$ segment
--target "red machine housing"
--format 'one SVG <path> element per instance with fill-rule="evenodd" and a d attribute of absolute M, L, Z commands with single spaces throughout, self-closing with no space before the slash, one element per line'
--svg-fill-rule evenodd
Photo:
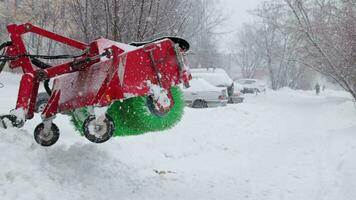
<path fill-rule="evenodd" d="M 45 109 L 42 114 L 43 119 L 49 118 L 53 116 L 57 113 L 74 111 L 72 110 L 87 106 L 106 106 L 110 104 L 114 101 L 132 97 L 148 95 L 150 84 L 160 85 L 163 88 L 169 91 L 170 87 L 182 83 L 187 83 L 191 78 L 190 74 L 184 64 L 183 49 L 179 48 L 171 39 L 163 39 L 138 47 L 100 38 L 88 44 L 86 44 L 45 30 L 28 23 L 20 25 L 11 24 L 7 27 L 10 34 L 12 44 L 7 50 L 5 55 L 10 56 L 19 56 L 19 58 L 11 61 L 9 67 L 14 68 L 21 67 L 24 73 L 21 80 L 16 109 L 23 109 L 26 119 L 32 119 L 39 86 L 41 81 L 47 80 L 53 78 L 53 85 L 52 94 Z M 80 50 L 86 53 L 72 61 L 61 64 L 45 69 L 40 69 L 33 65 L 29 57 L 18 55 L 27 55 L 28 53 L 22 38 L 23 35 L 30 32 L 37 34 Z"/>

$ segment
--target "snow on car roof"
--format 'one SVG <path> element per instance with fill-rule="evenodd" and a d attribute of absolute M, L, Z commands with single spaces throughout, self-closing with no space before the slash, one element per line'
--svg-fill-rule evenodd
<path fill-rule="evenodd" d="M 254 79 L 240 79 L 236 81 L 237 83 L 244 84 L 253 84 L 258 82 L 258 80 Z"/>
<path fill-rule="evenodd" d="M 183 88 L 184 91 L 194 92 L 205 91 L 222 91 L 222 89 L 214 86 L 210 84 L 210 83 L 205 80 L 201 78 L 194 78 L 189 82 L 190 86 L 189 88 Z"/>
<path fill-rule="evenodd" d="M 195 68 L 191 69 L 191 72 L 202 73 L 226 73 L 226 71 L 224 69 L 220 68 Z"/>
<path fill-rule="evenodd" d="M 266 85 L 265 81 L 258 79 L 239 79 L 234 82 L 237 83 L 244 85 L 249 84 L 251 84 Z"/>
<path fill-rule="evenodd" d="M 252 81 L 258 81 L 258 79 L 239 79 L 236 81 L 246 81 L 244 80 L 249 81 L 247 80 Z"/>
<path fill-rule="evenodd" d="M 233 82 L 233 81 L 226 72 L 226 71 L 220 68 L 200 68 L 196 69 L 191 69 L 191 73 L 193 78 L 202 78 L 204 79 L 213 85 L 218 86 L 230 86 Z"/>

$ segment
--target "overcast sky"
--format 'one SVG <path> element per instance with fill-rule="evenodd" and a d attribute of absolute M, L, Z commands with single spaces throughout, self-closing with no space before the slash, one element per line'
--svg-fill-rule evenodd
<path fill-rule="evenodd" d="M 247 12 L 257 7 L 263 0 L 221 0 L 221 8 L 223 11 L 223 13 L 229 17 L 228 21 L 225 22 L 223 27 L 221 31 L 231 31 L 232 33 L 222 36 L 221 37 L 221 47 L 223 51 L 227 51 L 229 42 L 233 36 L 242 24 L 247 22 L 252 21 L 252 16 Z"/>

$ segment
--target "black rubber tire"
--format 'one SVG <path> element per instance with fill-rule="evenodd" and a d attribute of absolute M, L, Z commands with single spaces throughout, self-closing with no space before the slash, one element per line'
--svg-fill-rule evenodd
<path fill-rule="evenodd" d="M 162 117 L 166 116 L 169 112 L 169 110 L 165 111 L 167 112 L 163 112 L 159 110 L 158 111 L 154 104 L 154 101 L 152 96 L 147 96 L 147 100 L 146 101 L 147 107 L 151 114 L 152 114 L 158 117 Z M 173 99 L 170 100 L 173 101 Z"/>
<path fill-rule="evenodd" d="M 42 92 L 38 94 L 35 107 L 35 112 L 37 113 L 41 113 L 45 107 L 48 101 L 50 96 L 46 93 L 44 92 Z"/>
<path fill-rule="evenodd" d="M 192 108 L 208 108 L 207 102 L 203 100 L 195 100 L 192 105 Z"/>
<path fill-rule="evenodd" d="M 96 135 L 90 133 L 89 126 L 92 121 L 96 119 L 97 118 L 93 115 L 89 115 L 85 120 L 83 124 L 83 133 L 86 138 L 90 141 L 94 143 L 103 143 L 107 141 L 113 136 L 114 128 L 114 124 L 112 118 L 108 115 L 106 113 L 105 117 L 104 122 L 106 126 L 106 130 L 104 134 L 103 133 L 101 137 L 97 137 Z"/>
<path fill-rule="evenodd" d="M 11 123 L 10 127 L 22 128 L 24 125 L 25 121 L 21 120 L 17 120 L 17 117 L 15 115 L 11 114 L 6 114 L 8 115 L 1 115 L 0 118 L 0 127 L 5 129 L 8 128 L 8 127 L 4 120 L 6 119 L 11 122 Z"/>
<path fill-rule="evenodd" d="M 53 123 L 52 123 L 51 127 L 51 131 L 48 136 L 43 135 L 44 133 L 42 132 L 44 128 L 44 124 L 42 123 L 41 123 L 35 128 L 34 133 L 34 138 L 36 142 L 42 146 L 50 146 L 54 144 L 58 141 L 60 134 L 58 127 Z"/>

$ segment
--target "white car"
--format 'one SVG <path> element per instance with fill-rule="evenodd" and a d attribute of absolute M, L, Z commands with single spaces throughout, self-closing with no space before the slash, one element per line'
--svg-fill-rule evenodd
<path fill-rule="evenodd" d="M 248 93 L 256 93 L 266 92 L 266 84 L 259 80 L 255 79 L 240 79 L 236 81 L 235 82 L 236 87 L 238 87 L 241 92 L 245 94 Z"/>
<path fill-rule="evenodd" d="M 228 103 L 239 103 L 243 102 L 244 98 L 240 92 L 240 91 L 234 89 L 234 83 L 232 79 L 229 76 L 224 69 L 218 68 L 196 68 L 190 70 L 191 74 L 193 78 L 202 78 L 204 79 L 211 84 L 217 87 L 224 88 L 226 88 L 228 96 Z"/>
<path fill-rule="evenodd" d="M 214 86 L 209 83 L 205 80 L 200 78 L 193 78 L 190 82 L 190 87 L 188 88 L 182 88 L 185 102 L 188 106 L 195 108 L 204 108 L 211 107 L 226 106 L 228 100 L 227 97 L 227 93 L 226 89 L 222 89 Z"/>

